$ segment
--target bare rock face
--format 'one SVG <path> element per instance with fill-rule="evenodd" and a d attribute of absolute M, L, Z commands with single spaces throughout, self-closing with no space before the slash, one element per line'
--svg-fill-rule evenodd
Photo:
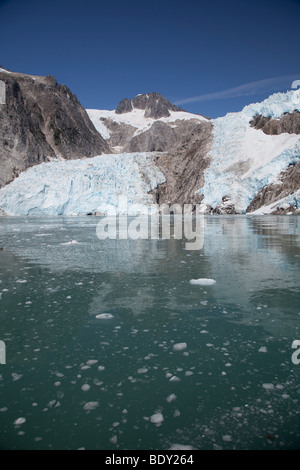
<path fill-rule="evenodd" d="M 122 152 L 126 150 L 124 150 L 133 137 L 134 133 L 136 132 L 136 128 L 128 124 L 117 122 L 110 118 L 106 118 L 102 117 L 101 120 L 109 131 L 111 135 L 107 142 L 112 149 L 113 150 L 118 150 Z"/>
<path fill-rule="evenodd" d="M 126 98 L 120 102 L 115 112 L 118 114 L 128 113 L 134 109 L 138 109 L 145 110 L 144 117 L 149 117 L 154 119 L 158 119 L 162 117 L 170 117 L 170 111 L 179 111 L 183 108 L 179 108 L 171 103 L 164 97 L 160 93 L 154 92 L 149 94 L 137 95 L 134 99 L 130 100 Z"/>
<path fill-rule="evenodd" d="M 64 85 L 59 85 L 53 77 L 42 77 L 4 71 L 0 71 L 0 80 L 5 83 L 6 93 L 6 104 L 0 105 L 0 188 L 12 180 L 24 169 L 55 157 L 70 159 L 95 156 L 104 153 L 111 153 L 108 145 L 97 131 L 83 108 L 74 94 Z"/>
<path fill-rule="evenodd" d="M 278 180 L 282 182 L 278 184 L 274 183 L 266 186 L 260 190 L 246 210 L 246 212 L 252 212 L 262 207 L 263 206 L 268 205 L 292 194 L 298 190 L 300 186 L 300 162 L 290 165 L 286 170 L 280 173 Z M 278 212 L 283 214 L 283 210 Z"/>
<path fill-rule="evenodd" d="M 286 113 L 282 115 L 280 119 L 273 119 L 270 117 L 266 117 L 259 115 L 254 116 L 253 120 L 250 122 L 250 126 L 258 130 L 261 129 L 265 134 L 270 135 L 278 135 L 282 133 L 296 134 L 300 134 L 300 111 L 295 111 L 292 113 Z"/>
<path fill-rule="evenodd" d="M 210 165 L 210 161 L 207 154 L 211 148 L 213 137 L 212 131 L 214 126 L 209 122 L 204 122 L 200 124 L 194 124 L 194 128 L 191 130 L 193 123 L 188 121 L 189 125 L 182 136 L 180 144 L 178 138 L 172 150 L 164 153 L 156 158 L 156 163 L 166 178 L 166 182 L 158 186 L 153 192 L 157 203 L 176 204 L 184 205 L 185 204 L 199 204 L 203 198 L 203 195 L 197 193 L 198 189 L 204 185 L 204 171 Z"/>

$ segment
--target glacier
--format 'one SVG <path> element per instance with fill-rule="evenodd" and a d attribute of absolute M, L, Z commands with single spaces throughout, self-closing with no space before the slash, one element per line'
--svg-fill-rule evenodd
<path fill-rule="evenodd" d="M 289 113 L 296 110 L 300 111 L 300 90 L 295 90 L 285 93 L 276 93 L 262 102 L 248 105 L 239 113 L 230 113 L 223 117 L 214 120 L 213 141 L 212 147 L 206 158 L 211 158 L 211 163 L 205 174 L 205 182 L 203 187 L 197 191 L 204 195 L 202 204 L 214 208 L 221 205 L 223 198 L 227 198 L 234 205 L 237 212 L 244 213 L 252 200 L 261 188 L 276 181 L 277 177 L 289 164 L 298 162 L 300 155 L 300 140 L 299 135 L 288 134 L 272 135 L 266 135 L 263 131 L 251 128 L 249 123 L 256 114 L 277 119 L 285 113 Z"/>
<path fill-rule="evenodd" d="M 145 213 L 149 205 L 155 203 L 150 192 L 166 181 L 167 173 L 164 175 L 155 163 L 158 154 L 152 153 L 119 153 L 75 160 L 64 160 L 58 159 L 29 168 L 11 183 L 0 190 L 0 215 L 22 216 L 49 215 L 83 215 L 91 213 L 106 214 L 111 207 L 120 212 L 128 210 L 128 214 Z M 278 175 L 290 165 L 298 162 L 300 158 L 300 136 L 295 134 L 266 135 L 263 131 L 252 128 L 249 123 L 256 114 L 275 119 L 279 119 L 284 113 L 290 113 L 296 110 L 300 111 L 300 89 L 274 94 L 262 102 L 248 105 L 239 113 L 229 113 L 223 117 L 213 120 L 213 138 L 212 147 L 205 157 L 210 160 L 210 164 L 204 172 L 204 185 L 196 192 L 203 194 L 202 212 L 209 212 L 211 208 L 224 207 L 228 204 L 233 204 L 237 213 L 245 213 L 247 208 L 260 189 L 271 183 L 277 182 Z M 138 133 L 147 130 L 154 120 L 143 116 L 143 110 L 134 109 L 130 114 L 118 115 L 113 111 L 88 110 L 90 116 L 100 134 L 107 140 L 110 136 L 110 131 L 99 118 L 104 117 L 132 125 Z M 165 122 L 174 122 L 178 119 L 194 119 L 195 115 L 184 112 L 173 112 L 169 118 L 161 118 Z M 290 203 L 296 207 L 300 207 L 299 192 L 283 200 L 276 201 L 277 207 L 281 204 L 285 206 Z M 128 202 L 128 208 L 118 206 L 121 195 L 126 195 Z M 259 213 L 268 213 L 272 208 L 262 208 Z M 198 115 L 199 124 L 206 119 Z"/>
<path fill-rule="evenodd" d="M 128 204 L 128 213 L 145 213 L 149 205 L 154 203 L 152 195 L 148 193 L 159 184 L 165 182 L 165 177 L 154 163 L 155 153 L 133 153 L 131 154 L 111 154 L 76 160 L 53 161 L 32 167 L 23 172 L 11 183 L 0 190 L 0 209 L 8 216 L 71 215 L 85 215 L 91 213 L 107 214 L 112 207 L 118 212 L 122 211 L 122 207 L 119 207 L 120 196 L 126 195 Z"/>

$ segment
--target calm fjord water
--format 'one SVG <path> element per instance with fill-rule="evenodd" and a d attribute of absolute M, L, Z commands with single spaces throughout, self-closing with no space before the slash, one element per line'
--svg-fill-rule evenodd
<path fill-rule="evenodd" d="M 292 342 L 300 337 L 300 217 L 263 217 L 206 217 L 204 245 L 200 251 L 185 251 L 185 240 L 98 240 L 96 234 L 97 218 L 0 218 L 0 281 L 0 339 L 6 343 L 6 365 L 0 365 L 0 449 L 169 449 L 178 445 L 187 445 L 197 449 L 277 449 L 300 448 L 300 366 L 292 363 Z M 209 277 L 217 281 L 213 286 L 190 285 L 189 280 Z"/>

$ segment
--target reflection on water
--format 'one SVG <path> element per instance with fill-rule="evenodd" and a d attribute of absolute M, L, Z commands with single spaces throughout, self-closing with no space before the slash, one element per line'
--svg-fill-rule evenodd
<path fill-rule="evenodd" d="M 225 448 L 300 448 L 299 401 L 299 367 L 291 363 L 292 341 L 299 339 L 300 301 L 300 217 L 267 217 L 221 216 L 205 218 L 204 247 L 197 251 L 186 251 L 185 240 L 99 240 L 96 235 L 97 218 L 0 218 L 0 278 L 0 339 L 6 342 L 8 363 L 0 368 L 0 448 L 167 449 L 176 444 L 189 445 L 196 449 Z M 214 286 L 194 286 L 189 279 L 210 278 L 217 280 Z M 165 418 L 159 426 L 149 418 L 159 411 Z M 175 343 L 187 343 L 183 351 L 172 348 Z M 24 424 L 14 424 L 18 418 L 25 418 Z"/>

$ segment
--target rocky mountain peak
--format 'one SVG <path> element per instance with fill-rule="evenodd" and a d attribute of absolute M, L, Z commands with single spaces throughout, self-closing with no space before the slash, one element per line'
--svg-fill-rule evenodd
<path fill-rule="evenodd" d="M 134 109 L 138 109 L 145 110 L 144 116 L 149 117 L 154 119 L 158 119 L 162 117 L 170 117 L 170 111 L 183 111 L 182 109 L 173 104 L 160 94 L 155 92 L 148 94 L 140 94 L 131 99 L 126 98 L 121 101 L 118 106 L 116 110 L 116 114 L 121 114 L 130 112 Z"/>

